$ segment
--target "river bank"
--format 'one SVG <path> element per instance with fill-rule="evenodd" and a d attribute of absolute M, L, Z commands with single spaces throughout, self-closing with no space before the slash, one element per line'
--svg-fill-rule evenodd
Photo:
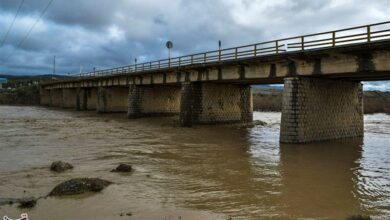
<path fill-rule="evenodd" d="M 0 105 L 38 105 L 40 104 L 40 100 L 39 89 L 38 85 L 34 85 L 32 86 L 27 86 L 19 87 L 15 89 L 11 90 L 4 90 L 0 91 Z"/>

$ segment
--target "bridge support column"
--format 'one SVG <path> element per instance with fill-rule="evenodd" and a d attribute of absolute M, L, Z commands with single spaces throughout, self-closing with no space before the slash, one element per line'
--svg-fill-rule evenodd
<path fill-rule="evenodd" d="M 50 106 L 50 90 L 45 89 L 41 87 L 40 90 L 40 105 L 46 106 Z"/>
<path fill-rule="evenodd" d="M 87 92 L 88 89 L 82 88 L 77 88 L 77 95 L 76 106 L 76 110 L 79 111 L 87 110 L 87 105 L 88 101 Z"/>
<path fill-rule="evenodd" d="M 62 89 L 51 89 L 50 92 L 50 99 L 49 103 L 50 107 L 61 107 L 62 101 Z"/>
<path fill-rule="evenodd" d="M 181 89 L 180 122 L 181 126 L 190 126 L 194 124 L 210 124 L 221 123 L 244 122 L 250 122 L 253 118 L 253 107 L 251 86 L 247 85 L 220 84 L 208 83 L 183 83 Z"/>
<path fill-rule="evenodd" d="M 122 112 L 127 112 L 128 108 L 128 87 L 99 87 L 97 93 L 97 112 L 100 113 L 106 113 L 113 112 L 111 113 Z M 93 95 L 92 93 L 91 96 Z"/>
<path fill-rule="evenodd" d="M 328 140 L 345 138 L 360 137 L 364 136 L 362 90 L 362 83 L 356 82 L 298 77 L 285 78 L 284 83 L 283 103 L 280 136 L 280 141 L 284 143 L 302 143 Z"/>
<path fill-rule="evenodd" d="M 68 89 L 62 89 L 62 93 L 61 106 L 63 108 L 75 108 L 76 106 L 77 94 L 76 89 L 70 89 L 66 88 Z"/>
<path fill-rule="evenodd" d="M 131 85 L 129 89 L 129 99 L 128 118 L 137 118 L 151 116 L 162 116 L 178 114 L 180 110 L 180 87 L 176 86 L 171 86 L 151 85 L 145 86 Z"/>

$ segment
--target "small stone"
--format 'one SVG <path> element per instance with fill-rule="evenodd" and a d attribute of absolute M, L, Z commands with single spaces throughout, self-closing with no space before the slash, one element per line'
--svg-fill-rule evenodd
<path fill-rule="evenodd" d="M 121 164 L 119 165 L 114 169 L 110 171 L 112 172 L 131 172 L 132 170 L 132 166 L 127 164 Z"/>
<path fill-rule="evenodd" d="M 62 196 L 71 195 L 82 194 L 88 192 L 100 192 L 106 187 L 111 184 L 111 182 L 104 180 L 96 178 L 75 178 L 77 179 L 72 179 L 64 182 L 56 186 L 49 194 L 49 196 Z"/>
<path fill-rule="evenodd" d="M 73 169 L 73 166 L 69 163 L 61 161 L 56 161 L 51 164 L 50 170 L 55 172 L 60 173 L 70 169 Z"/>
<path fill-rule="evenodd" d="M 28 209 L 32 208 L 36 205 L 37 201 L 35 198 L 24 198 L 26 199 L 21 199 L 19 202 L 19 203 L 18 207 L 22 209 Z"/>
<path fill-rule="evenodd" d="M 132 214 L 133 213 L 130 212 L 126 213 L 126 216 L 132 216 Z"/>

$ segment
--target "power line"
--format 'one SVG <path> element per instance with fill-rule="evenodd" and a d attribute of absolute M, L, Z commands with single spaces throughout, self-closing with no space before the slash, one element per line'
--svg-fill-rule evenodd
<path fill-rule="evenodd" d="M 6 33 L 4 36 L 4 37 L 0 44 L 0 49 L 4 44 L 4 43 L 6 40 L 13 26 L 18 15 L 23 4 L 25 0 L 22 0 L 13 19 L 13 20 Z"/>
<path fill-rule="evenodd" d="M 14 51 L 8 56 L 6 58 L 4 62 L 8 61 L 8 60 L 13 54 L 16 50 L 18 48 L 26 41 L 32 32 L 35 27 L 39 22 L 44 15 L 47 10 L 54 0 L 50 0 L 44 9 L 41 13 L 39 17 L 31 27 L 25 36 L 19 43 L 16 47 Z"/>

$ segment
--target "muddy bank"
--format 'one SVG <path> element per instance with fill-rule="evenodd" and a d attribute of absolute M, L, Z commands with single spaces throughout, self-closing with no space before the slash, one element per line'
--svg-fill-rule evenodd
<path fill-rule="evenodd" d="M 39 105 L 40 101 L 39 89 L 37 85 L 32 86 L 22 87 L 21 87 L 14 90 L 15 91 L 10 91 L 6 90 L 0 91 L 0 105 Z"/>

